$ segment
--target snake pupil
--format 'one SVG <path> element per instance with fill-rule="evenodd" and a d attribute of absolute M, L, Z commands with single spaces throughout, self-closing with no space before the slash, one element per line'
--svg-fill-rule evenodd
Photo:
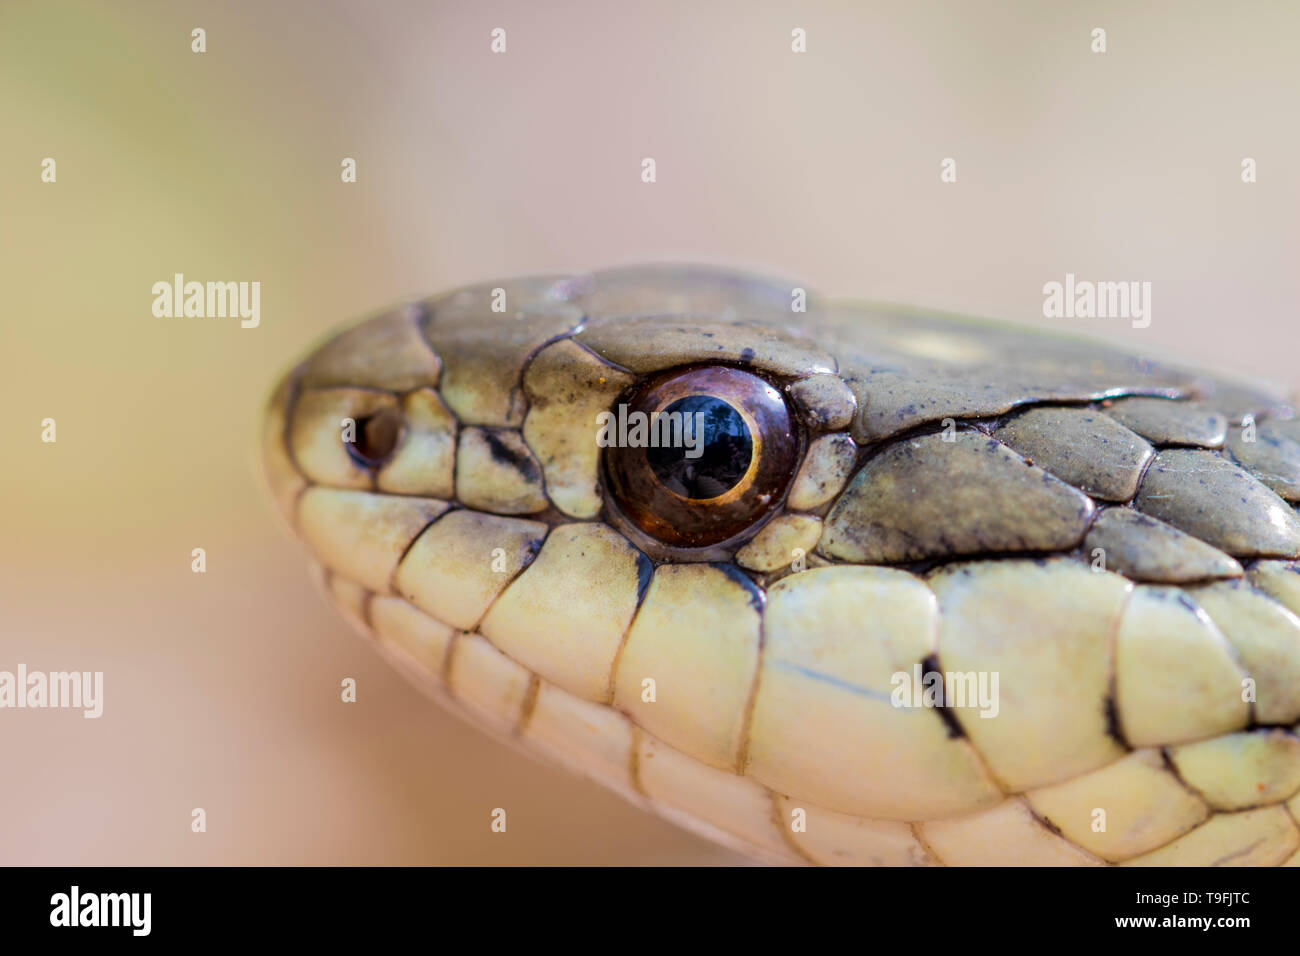
<path fill-rule="evenodd" d="M 402 421 L 400 413 L 393 409 L 381 409 L 373 414 L 356 420 L 356 441 L 344 443 L 348 453 L 356 463 L 365 468 L 376 468 L 392 453 L 396 446 L 401 432 Z"/>
<path fill-rule="evenodd" d="M 668 489 L 688 499 L 707 500 L 721 496 L 737 484 L 748 470 L 753 456 L 753 439 L 741 415 L 731 404 L 712 396 L 701 395 L 684 397 L 670 404 L 662 414 L 680 416 L 682 441 L 666 447 L 647 448 L 646 456 L 650 467 Z"/>

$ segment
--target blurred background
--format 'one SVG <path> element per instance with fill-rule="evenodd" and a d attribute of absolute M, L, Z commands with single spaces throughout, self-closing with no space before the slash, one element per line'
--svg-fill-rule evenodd
<path fill-rule="evenodd" d="M 103 670 L 104 716 L 86 721 L 78 711 L 0 710 L 0 862 L 36 864 L 609 864 L 734 863 L 736 859 L 584 782 L 498 745 L 425 699 L 350 632 L 313 589 L 301 555 L 263 496 L 255 455 L 260 410 L 274 378 L 326 330 L 397 300 L 494 277 L 662 260 L 705 261 L 796 277 L 822 293 L 893 301 L 1047 325 L 1296 385 L 1300 169 L 1298 5 L 1292 3 L 792 2 L 346 2 L 0 0 L 0 435 L 0 670 Z M 261 281 L 261 326 L 242 330 L 237 319 L 155 319 L 151 285 L 178 272 L 197 280 Z M 1070 272 L 1087 279 L 1151 281 L 1153 321 L 1043 319 L 1043 285 Z M 488 813 L 500 805 L 511 814 L 508 834 L 491 834 Z M 339 703 L 339 680 L 357 678 L 358 703 Z M 357 160 L 357 183 L 339 182 L 343 157 Z M 207 574 L 190 572 L 194 547 L 207 549 Z M 658 182 L 640 182 L 642 158 L 656 159 Z M 57 443 L 40 442 L 42 419 L 57 420 Z M 193 807 L 206 809 L 207 833 L 190 832 Z M 1243 158 L 1256 159 L 1258 183 L 1241 182 Z M 792 29 L 807 30 L 807 53 L 791 52 Z M 956 159 L 957 183 L 940 182 L 940 163 Z M 192 29 L 206 30 L 206 53 L 191 53 Z M 56 159 L 57 182 L 41 182 L 43 158 Z M 1091 52 L 1093 28 L 1106 29 L 1106 53 Z M 495 27 L 506 30 L 506 53 L 489 51 Z"/>

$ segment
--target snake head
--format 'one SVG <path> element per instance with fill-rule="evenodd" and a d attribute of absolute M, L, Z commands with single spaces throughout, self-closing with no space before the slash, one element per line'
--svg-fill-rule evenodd
<path fill-rule="evenodd" d="M 907 862 L 1100 862 L 1158 853 L 1219 812 L 1268 805 L 1265 817 L 1235 813 L 1193 847 L 1288 846 L 1300 833 L 1277 802 L 1300 782 L 1300 714 L 1300 427 L 1279 397 L 1070 338 L 906 310 L 818 302 L 799 286 L 709 269 L 652 268 L 484 284 L 376 316 L 331 338 L 294 368 L 274 392 L 266 422 L 265 463 L 275 501 L 320 565 L 330 598 L 397 663 L 494 732 L 538 747 L 642 803 L 767 858 Z M 945 692 L 925 705 L 898 702 L 899 681 L 933 673 L 995 677 L 1001 701 L 973 709 Z M 1123 822 L 1100 835 L 1081 809 L 1117 806 Z M 779 821 L 803 812 L 809 837 L 795 840 Z"/>

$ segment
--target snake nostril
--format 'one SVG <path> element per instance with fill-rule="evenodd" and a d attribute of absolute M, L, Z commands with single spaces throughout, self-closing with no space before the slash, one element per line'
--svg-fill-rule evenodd
<path fill-rule="evenodd" d="M 350 457 L 360 466 L 370 469 L 379 467 L 395 450 L 401 434 L 403 421 L 401 412 L 395 408 L 382 408 L 377 411 L 356 421 L 355 439 L 351 441 L 345 439 L 344 445 Z"/>

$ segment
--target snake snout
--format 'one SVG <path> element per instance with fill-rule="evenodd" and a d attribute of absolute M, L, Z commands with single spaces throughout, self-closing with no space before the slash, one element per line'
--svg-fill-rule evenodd
<path fill-rule="evenodd" d="M 294 522 L 293 512 L 299 495 L 306 486 L 306 482 L 292 460 L 287 444 L 289 406 L 296 390 L 297 369 L 283 377 L 271 394 L 263 417 L 262 454 L 262 466 L 271 496 L 278 506 L 281 514 L 291 526 Z"/>
<path fill-rule="evenodd" d="M 456 428 L 455 419 L 436 391 L 442 366 L 419 329 L 425 308 L 414 304 L 374 317 L 329 338 L 283 378 L 271 396 L 264 423 L 264 465 L 273 496 L 287 519 L 295 526 L 299 498 L 309 485 L 445 499 L 452 498 Z"/>

